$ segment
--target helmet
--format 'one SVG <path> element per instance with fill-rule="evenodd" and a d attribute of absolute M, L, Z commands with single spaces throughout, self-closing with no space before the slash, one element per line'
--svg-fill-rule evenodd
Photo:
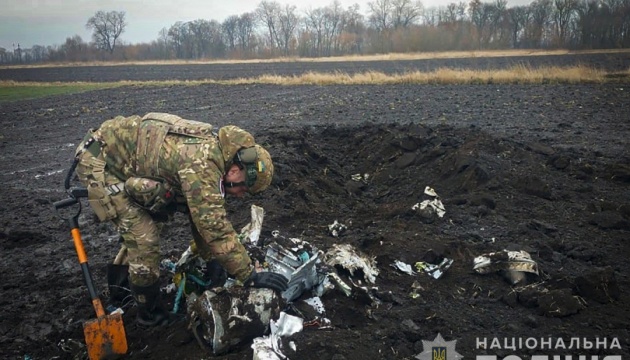
<path fill-rule="evenodd" d="M 245 182 L 251 195 L 264 191 L 270 184 L 273 176 L 274 168 L 270 154 L 261 146 L 257 144 L 252 147 L 240 150 L 237 154 L 237 161 L 243 166 L 246 173 L 246 178 Z"/>

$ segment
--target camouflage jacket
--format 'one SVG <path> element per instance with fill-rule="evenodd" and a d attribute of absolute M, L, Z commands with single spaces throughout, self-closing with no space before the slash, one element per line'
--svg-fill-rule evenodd
<path fill-rule="evenodd" d="M 238 149 L 255 145 L 253 135 L 235 126 L 226 126 L 219 129 L 218 133 L 214 133 L 211 125 L 204 123 L 182 119 L 174 115 L 159 113 L 149 113 L 142 118 L 138 116 L 124 117 L 120 116 L 104 122 L 94 133 L 93 137 L 101 143 L 101 151 L 107 163 L 107 168 L 123 181 L 130 177 L 156 177 L 166 180 L 172 187 L 176 194 L 184 199 L 194 225 L 203 239 L 210 254 L 199 253 L 204 259 L 215 257 L 231 275 L 242 281 L 251 273 L 251 260 L 231 224 L 226 217 L 225 204 L 222 180 Z"/>

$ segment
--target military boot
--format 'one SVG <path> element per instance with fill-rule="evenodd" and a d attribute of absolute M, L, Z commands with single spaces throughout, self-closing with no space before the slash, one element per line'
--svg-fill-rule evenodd
<path fill-rule="evenodd" d="M 129 274 L 128 270 L 129 266 L 127 265 L 107 264 L 107 275 L 109 295 L 109 299 L 111 303 L 124 305 L 131 301 L 128 276 Z"/>
<path fill-rule="evenodd" d="M 162 302 L 161 298 L 159 282 L 158 281 L 148 286 L 141 286 L 130 284 L 132 294 L 137 304 L 137 322 L 141 325 L 149 327 L 166 325 L 170 322 L 169 313 Z"/>

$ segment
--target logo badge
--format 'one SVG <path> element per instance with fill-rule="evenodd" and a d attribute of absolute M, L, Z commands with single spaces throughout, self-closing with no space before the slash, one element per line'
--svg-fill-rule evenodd
<path fill-rule="evenodd" d="M 415 356 L 416 359 L 421 360 L 458 360 L 463 358 L 463 356 L 456 352 L 455 348 L 456 340 L 450 341 L 445 341 L 439 332 L 435 339 L 431 341 L 422 340 L 423 346 L 423 352 Z"/>
<path fill-rule="evenodd" d="M 435 347 L 432 347 L 432 360 L 447 360 L 447 351 L 446 347 L 441 346 L 437 347 L 433 346 Z"/>

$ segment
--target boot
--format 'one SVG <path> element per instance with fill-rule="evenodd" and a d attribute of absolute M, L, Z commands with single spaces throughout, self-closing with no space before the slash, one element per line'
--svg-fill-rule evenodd
<path fill-rule="evenodd" d="M 130 284 L 132 294 L 137 304 L 137 322 L 141 325 L 149 327 L 165 325 L 169 324 L 169 314 L 161 300 L 160 288 L 158 280 L 156 282 L 148 286 L 141 286 Z"/>
<path fill-rule="evenodd" d="M 128 265 L 107 264 L 107 274 L 109 294 L 109 299 L 111 303 L 125 305 L 131 300 L 129 287 L 128 270 Z"/>
<path fill-rule="evenodd" d="M 213 259 L 205 263 L 207 264 L 205 266 L 206 268 L 204 274 L 204 280 L 209 280 L 210 286 L 211 288 L 218 287 L 223 287 L 226 281 L 227 281 L 228 275 L 225 269 L 221 265 L 217 259 Z"/>

